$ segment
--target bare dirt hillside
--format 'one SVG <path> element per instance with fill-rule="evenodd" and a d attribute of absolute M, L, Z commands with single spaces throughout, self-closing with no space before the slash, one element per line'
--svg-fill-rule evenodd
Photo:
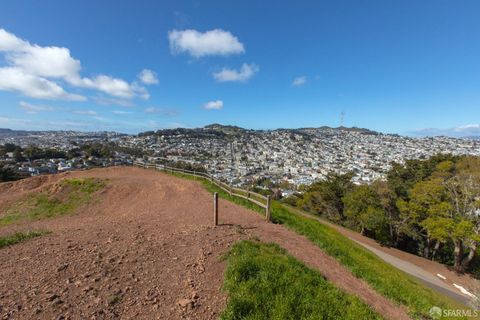
<path fill-rule="evenodd" d="M 94 195 L 91 203 L 79 209 L 73 214 L 32 222 L 24 222 L 0 227 L 0 236 L 23 230 L 50 230 L 51 234 L 9 247 L 0 249 L 0 317 L 7 319 L 216 319 L 225 306 L 226 296 L 221 292 L 224 264 L 219 258 L 238 240 L 254 237 L 277 243 L 310 266 L 321 271 L 325 277 L 346 291 L 355 294 L 388 319 L 408 319 L 404 309 L 396 306 L 375 292 L 364 282 L 354 277 L 343 267 L 306 239 L 277 225 L 267 224 L 260 215 L 228 202 L 220 201 L 220 227 L 212 227 L 212 196 L 198 183 L 143 169 L 119 167 L 32 178 L 17 182 L 0 184 L 0 217 L 3 208 L 30 193 L 48 189 L 61 179 L 77 177 L 94 177 L 108 180 L 107 187 Z"/>

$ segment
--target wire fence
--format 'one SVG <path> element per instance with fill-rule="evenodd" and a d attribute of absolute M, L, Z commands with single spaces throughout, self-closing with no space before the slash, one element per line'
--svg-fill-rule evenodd
<path fill-rule="evenodd" d="M 154 169 L 167 172 L 174 173 L 179 173 L 206 179 L 232 196 L 244 199 L 264 209 L 265 209 L 265 216 L 268 221 L 272 220 L 271 219 L 271 197 L 267 196 L 251 191 L 239 188 L 234 187 L 222 181 L 207 173 L 197 171 L 193 171 L 169 166 L 161 164 L 147 163 L 138 161 L 133 163 L 134 166 L 150 169 Z"/>

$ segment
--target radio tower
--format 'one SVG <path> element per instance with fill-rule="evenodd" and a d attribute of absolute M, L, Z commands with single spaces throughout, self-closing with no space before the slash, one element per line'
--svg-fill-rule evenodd
<path fill-rule="evenodd" d="M 344 126 L 344 122 L 345 114 L 342 110 L 340 117 L 340 127 L 343 127 Z"/>

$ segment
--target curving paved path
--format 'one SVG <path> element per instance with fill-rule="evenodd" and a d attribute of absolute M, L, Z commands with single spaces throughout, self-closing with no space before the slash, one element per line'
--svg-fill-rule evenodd
<path fill-rule="evenodd" d="M 476 281 L 466 276 L 460 276 L 454 273 L 444 266 L 429 260 L 392 248 L 383 247 L 373 240 L 363 236 L 353 231 L 340 226 L 293 207 L 285 206 L 290 211 L 307 218 L 316 220 L 323 224 L 333 228 L 342 234 L 370 251 L 386 262 L 410 275 L 419 280 L 424 284 L 432 289 L 457 301 L 467 306 L 470 301 L 469 297 L 459 292 L 453 285 L 453 283 L 468 285 L 466 281 L 470 282 Z M 451 279 L 449 283 L 442 280 L 436 276 L 437 272 Z M 433 272 L 426 269 L 426 268 L 435 270 Z M 410 262 L 412 261 L 417 262 L 417 264 Z"/>

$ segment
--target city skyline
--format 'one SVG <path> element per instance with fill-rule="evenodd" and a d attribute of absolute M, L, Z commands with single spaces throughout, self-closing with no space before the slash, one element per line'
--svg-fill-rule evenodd
<path fill-rule="evenodd" d="M 369 1 L 365 3 L 342 1 L 333 3 L 304 1 L 296 4 L 278 3 L 274 6 L 263 3 L 185 2 L 155 4 L 146 2 L 132 3 L 106 1 L 99 4 L 89 1 L 68 5 L 60 1 L 5 1 L 0 6 L 0 128 L 34 130 L 74 130 L 91 131 L 104 130 L 130 133 L 176 127 L 200 127 L 213 123 L 231 124 L 253 129 L 269 129 L 332 126 L 357 126 L 382 132 L 409 135 L 436 135 L 469 136 L 479 135 L 480 97 L 480 64 L 477 59 L 480 49 L 479 22 L 475 15 L 480 5 L 473 1 L 427 1 L 420 3 Z"/>

